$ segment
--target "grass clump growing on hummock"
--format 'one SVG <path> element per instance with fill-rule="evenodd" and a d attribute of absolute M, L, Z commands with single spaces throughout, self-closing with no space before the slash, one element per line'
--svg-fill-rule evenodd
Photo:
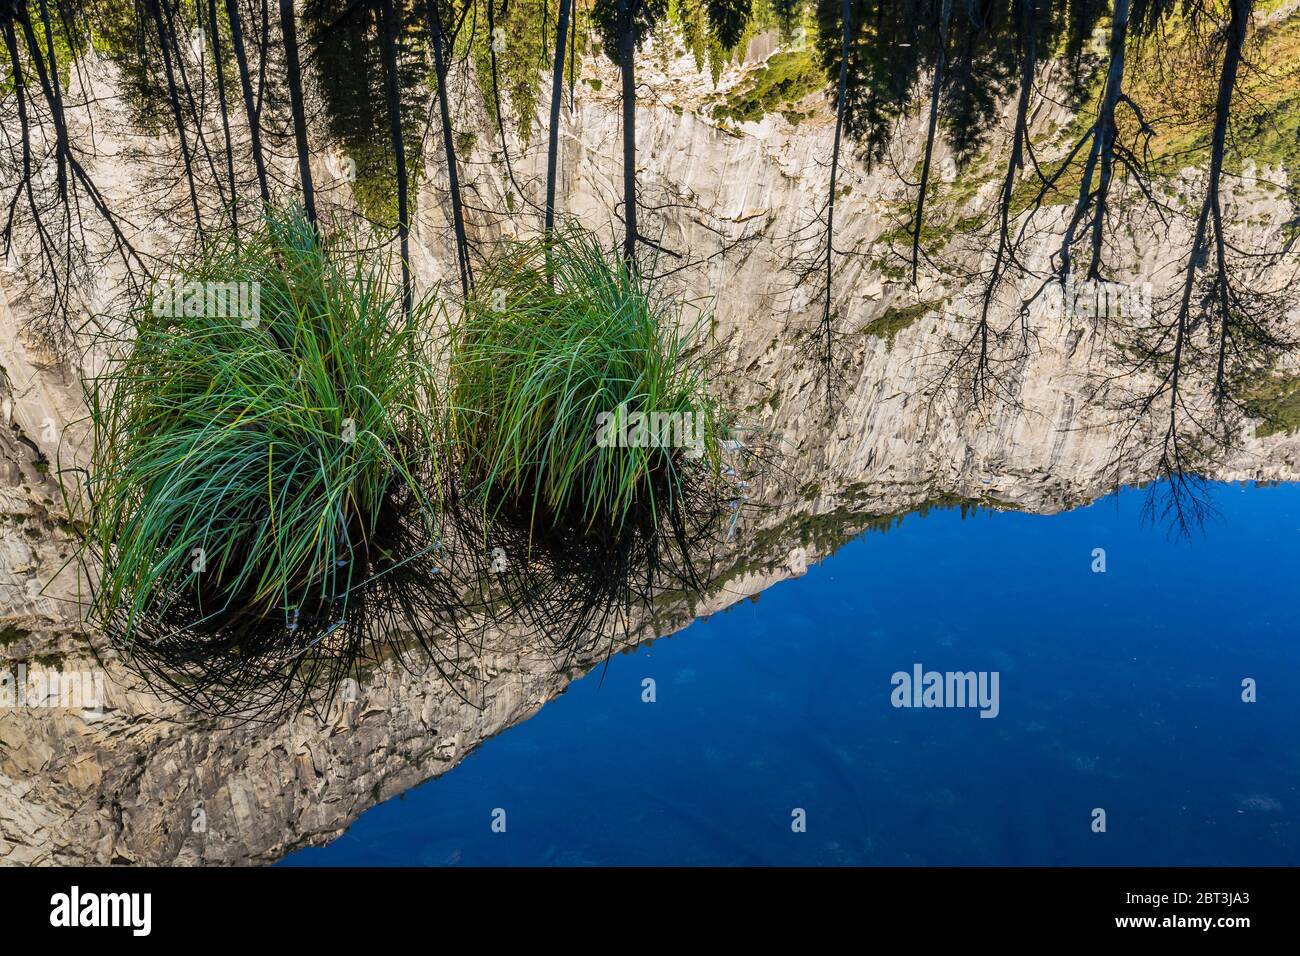
<path fill-rule="evenodd" d="M 91 613 L 133 648 L 138 637 L 157 642 L 172 625 L 220 624 L 227 631 L 209 638 L 223 653 L 246 657 L 255 651 L 249 632 L 269 623 L 281 642 L 321 640 L 312 620 L 337 629 L 355 589 L 410 554 L 392 555 L 386 528 L 427 526 L 431 541 L 436 513 L 432 467 L 435 458 L 426 302 L 406 320 L 397 283 L 350 252 L 324 240 L 300 213 L 271 215 L 256 232 L 211 248 L 180 270 L 177 280 L 135 312 L 134 344 L 87 386 L 94 440 L 88 542 L 103 566 Z"/>
<path fill-rule="evenodd" d="M 707 394 L 709 356 L 699 333 L 704 321 L 683 328 L 675 312 L 654 301 L 646 281 L 587 234 L 571 226 L 555 232 L 549 252 L 542 240 L 504 245 L 487 270 L 451 334 L 450 427 L 461 455 L 462 476 L 494 514 L 507 509 L 525 517 L 530 529 L 540 524 L 615 535 L 634 525 L 677 519 L 698 479 L 716 478 L 720 468 L 719 446 L 726 428 L 717 403 Z"/>

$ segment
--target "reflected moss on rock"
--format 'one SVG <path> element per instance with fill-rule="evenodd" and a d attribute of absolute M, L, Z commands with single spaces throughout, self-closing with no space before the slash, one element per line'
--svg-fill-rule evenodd
<path fill-rule="evenodd" d="M 762 67 L 727 93 L 711 112 L 715 118 L 737 122 L 758 122 L 768 113 L 780 112 L 791 125 L 796 125 L 808 115 L 795 108 L 802 100 L 822 90 L 825 84 L 810 49 L 780 51 L 767 59 Z"/>
<path fill-rule="evenodd" d="M 895 339 L 900 332 L 908 328 L 925 316 L 933 312 L 941 311 L 945 305 L 945 300 L 919 302 L 908 306 L 890 307 L 879 317 L 866 324 L 861 331 L 864 335 L 885 340 L 887 348 L 892 349 Z"/>
<path fill-rule="evenodd" d="M 1266 377 L 1247 391 L 1243 399 L 1243 407 L 1248 417 L 1260 420 L 1254 431 L 1256 437 L 1263 438 L 1279 434 L 1292 434 L 1300 429 L 1300 375 L 1288 374 Z"/>

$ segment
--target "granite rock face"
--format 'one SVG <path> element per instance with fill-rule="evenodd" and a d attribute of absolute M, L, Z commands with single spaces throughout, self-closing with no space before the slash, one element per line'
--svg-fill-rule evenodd
<path fill-rule="evenodd" d="M 1039 315 L 1034 347 L 1004 372 L 1012 400 L 976 408 L 961 393 L 933 387 L 946 354 L 969 333 L 974 289 L 932 269 L 915 291 L 882 266 L 881 237 L 894 230 L 905 193 L 890 173 L 868 172 L 850 161 L 842 172 L 835 244 L 843 259 L 834 275 L 836 394 L 830 408 L 806 343 L 821 314 L 817 278 L 796 285 L 791 276 L 819 248 L 816 236 L 800 238 L 824 200 L 832 127 L 824 107 L 795 128 L 779 115 L 736 127 L 711 120 L 706 104 L 719 94 L 681 51 L 667 49 L 648 59 L 642 82 L 661 94 L 638 109 L 639 178 L 649 234 L 665 248 L 703 261 L 671 276 L 664 286 L 710 310 L 725 357 L 718 385 L 752 423 L 782 436 L 782 475 L 762 486 L 764 501 L 782 507 L 747 517 L 723 566 L 733 567 L 725 590 L 667 610 L 668 631 L 805 570 L 835 543 L 882 515 L 905 512 L 926 502 L 959 497 L 1050 513 L 1150 476 L 1150 457 L 1116 461 L 1117 425 L 1096 385 L 1112 370 L 1113 354 L 1096 322 Z M 95 367 L 94 354 L 72 364 L 41 354 L 23 333 L 26 305 L 7 278 L 0 307 L 0 398 L 6 399 L 0 438 L 0 670 L 100 672 L 106 680 L 102 712 L 66 707 L 0 708 L 0 863 L 267 863 L 298 846 L 328 842 L 369 806 L 451 768 L 485 739 L 529 718 L 603 656 L 598 646 L 561 671 L 550 653 L 503 635 L 491 635 L 462 687 L 388 663 L 375 668 L 353 702 L 342 703 L 325 720 L 306 714 L 269 725 L 225 726 L 194 720 L 141 687 L 97 636 L 82 628 L 71 532 L 52 468 L 87 459 L 79 377 Z M 584 89 L 562 133 L 560 192 L 566 212 L 593 229 L 616 231 L 621 178 L 616 88 L 608 63 L 589 61 L 585 68 L 605 92 Z M 1296 479 L 1300 439 L 1280 434 L 1261 441 L 1245 421 L 1232 451 L 1214 464 L 1214 478 Z M 412 241 L 419 280 L 432 283 L 452 261 L 437 156 L 431 156 Z M 1243 191 L 1231 197 L 1234 220 L 1252 224 L 1261 245 L 1274 241 L 1290 211 L 1275 198 Z M 113 148 L 114 162 L 95 164 L 107 196 L 129 205 L 133 182 L 149 173 Z M 506 208 L 507 177 L 499 162 L 475 165 L 478 194 L 488 208 Z M 1128 251 L 1133 282 L 1158 274 L 1166 262 L 1137 232 Z M 516 144 L 515 178 L 540 183 L 546 160 L 539 147 Z M 910 307 L 918 318 L 887 336 L 869 333 L 871 322 Z M 1035 114 L 1035 134 L 1050 138 L 1070 119 L 1054 107 Z M 719 89 L 739 83 L 772 45 L 762 39 Z M 952 237 L 954 261 L 968 265 L 985 253 Z M 834 527 L 830 540 L 800 533 L 813 518 Z M 113 86 L 112 71 L 100 63 L 90 72 L 101 92 Z M 964 204 L 988 203 L 990 190 L 962 190 Z M 1050 230 L 1030 254 L 1043 262 L 1053 246 Z M 510 229 L 504 224 L 477 224 L 484 240 Z M 997 322 L 1011 322 L 1016 302 L 1000 303 Z M 903 145 L 899 168 L 910 168 L 916 148 Z M 139 241 L 165 246 L 164 226 Z M 1174 229 L 1166 237 L 1169 248 L 1187 240 Z"/>

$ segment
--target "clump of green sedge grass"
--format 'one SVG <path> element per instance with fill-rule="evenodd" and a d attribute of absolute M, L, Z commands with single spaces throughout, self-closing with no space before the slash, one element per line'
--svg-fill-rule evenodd
<path fill-rule="evenodd" d="M 315 228 L 296 212 L 271 214 L 257 231 L 212 247 L 178 270 L 174 287 L 192 291 L 206 283 L 255 290 L 256 312 L 198 306 L 189 293 L 160 310 L 157 296 L 131 316 L 135 340 L 87 386 L 94 445 L 87 543 L 103 563 L 91 614 L 130 640 L 142 623 L 184 613 L 198 620 L 266 621 L 294 632 L 300 613 L 339 616 L 353 590 L 393 555 L 384 555 L 384 510 L 399 498 L 434 522 L 437 506 L 432 465 L 437 456 L 428 302 L 418 303 L 409 318 L 403 314 L 401 289 L 387 274 L 366 265 L 354 251 L 323 241 Z"/>
<path fill-rule="evenodd" d="M 550 241 L 511 242 L 499 249 L 450 333 L 449 432 L 459 453 L 462 483 L 480 497 L 491 516 L 510 511 L 537 525 L 617 534 L 632 526 L 652 525 L 682 509 L 700 474 L 717 478 L 725 426 L 719 406 L 708 394 L 709 355 L 702 337 L 703 319 L 684 328 L 677 315 L 652 299 L 646 281 L 589 235 L 570 225 L 554 233 Z"/>

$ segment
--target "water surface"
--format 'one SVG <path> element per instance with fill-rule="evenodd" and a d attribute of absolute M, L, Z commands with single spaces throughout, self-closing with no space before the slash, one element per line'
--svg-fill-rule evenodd
<path fill-rule="evenodd" d="M 1300 864 L 1300 654 L 1296 630 L 1300 536 L 1300 487 L 1214 486 L 1218 517 L 1188 543 L 1140 520 L 1144 491 L 1127 491 L 1062 515 L 929 513 L 851 542 L 805 575 L 597 669 L 524 723 L 487 742 L 449 773 L 368 811 L 333 845 L 294 852 L 287 864 L 1113 864 Z M 973 709 L 902 709 L 891 706 L 891 675 L 919 663 L 929 671 L 998 671 L 1000 714 L 985 720 Z M 1257 703 L 1241 700 L 1246 677 L 1257 681 Z M 1106 810 L 1106 832 L 1092 832 L 1095 808 Z M 644 679 L 655 680 L 656 702 L 642 702 Z M 796 808 L 806 814 L 806 833 L 791 830 Z M 1105 549 L 1106 572 L 1092 571 L 1096 548 Z M 497 809 L 505 810 L 505 833 L 491 828 Z"/>

